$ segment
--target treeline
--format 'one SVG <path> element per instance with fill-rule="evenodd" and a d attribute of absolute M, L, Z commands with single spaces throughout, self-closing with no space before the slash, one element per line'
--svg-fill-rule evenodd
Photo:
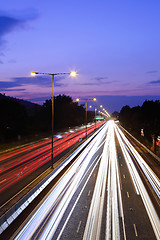
<path fill-rule="evenodd" d="M 26 136 L 32 136 L 39 135 L 45 133 L 50 134 L 51 130 L 52 112 L 52 103 L 51 99 L 45 101 L 42 106 L 25 101 L 21 101 L 14 98 L 7 97 L 1 94 L 0 95 L 0 143 L 4 143 L 9 142 L 16 140 L 20 140 Z M 59 95 L 54 98 L 54 127 L 55 131 L 79 125 L 85 123 L 85 110 L 82 104 L 79 106 L 77 102 L 73 102 L 72 97 L 64 95 Z M 94 114 L 88 114 L 88 121 L 93 120 Z"/>
<path fill-rule="evenodd" d="M 152 135 L 156 135 L 154 136 L 160 135 L 160 100 L 155 100 L 157 101 L 145 101 L 142 106 L 138 106 L 131 108 L 127 105 L 122 108 L 119 115 L 119 119 L 121 124 L 130 132 L 136 137 L 138 138 L 151 148 L 152 142 Z M 141 129 L 143 129 L 144 135 L 145 136 L 141 136 Z"/>

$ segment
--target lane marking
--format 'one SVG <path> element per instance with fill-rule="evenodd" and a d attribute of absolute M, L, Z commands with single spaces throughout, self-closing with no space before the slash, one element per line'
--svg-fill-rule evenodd
<path fill-rule="evenodd" d="M 125 178 L 125 174 L 123 174 L 123 178 Z"/>
<path fill-rule="evenodd" d="M 80 221 L 77 229 L 77 233 L 78 233 L 81 225 L 81 221 Z"/>
<path fill-rule="evenodd" d="M 127 194 L 128 199 L 130 197 L 128 191 Z"/>
<path fill-rule="evenodd" d="M 70 218 L 72 213 L 73 213 L 74 209 L 75 209 L 76 205 L 80 198 L 86 186 L 94 171 L 98 164 L 99 164 L 100 159 L 99 157 L 97 161 L 97 158 L 96 158 L 89 168 L 86 173 L 86 175 L 94 163 L 96 164 L 94 165 L 92 170 L 91 168 L 91 171 L 81 190 L 71 210 L 65 222 L 64 223 L 62 228 L 57 238 L 57 240 L 60 240 L 60 238 Z"/>
<path fill-rule="evenodd" d="M 91 190 L 89 190 L 88 195 L 89 196 L 91 192 Z"/>
<path fill-rule="evenodd" d="M 136 237 L 138 236 L 137 229 L 136 230 L 136 226 L 137 225 L 133 224 Z"/>

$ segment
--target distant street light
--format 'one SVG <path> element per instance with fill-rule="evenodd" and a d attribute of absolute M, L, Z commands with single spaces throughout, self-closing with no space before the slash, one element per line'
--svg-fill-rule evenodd
<path fill-rule="evenodd" d="M 49 75 L 53 76 L 52 77 L 52 141 L 51 156 L 51 168 L 53 168 L 53 142 L 54 126 L 54 76 L 57 75 L 69 74 L 70 75 L 73 77 L 75 77 L 77 73 L 74 71 L 73 72 L 65 73 L 48 73 L 32 72 L 31 75 L 34 76 L 38 74 Z"/>
<path fill-rule="evenodd" d="M 97 107 L 95 107 L 95 131 L 96 129 L 96 117 Z M 90 108 L 92 108 L 91 104 L 89 107 Z"/>
<path fill-rule="evenodd" d="M 95 131 L 96 129 L 96 120 L 97 122 L 96 116 L 97 108 L 95 106 Z"/>
<path fill-rule="evenodd" d="M 107 112 L 107 111 L 104 113 L 100 111 L 99 112 L 100 114 L 106 117 L 106 119 L 110 117 L 110 116 Z"/>
<path fill-rule="evenodd" d="M 108 115 L 106 116 L 111 117 L 109 113 L 103 108 L 103 111 Z"/>
<path fill-rule="evenodd" d="M 87 137 L 87 101 L 96 101 L 96 98 L 88 99 L 81 99 L 77 98 L 76 101 L 78 102 L 82 100 L 83 101 L 85 101 L 85 105 L 86 115 L 86 139 Z"/>

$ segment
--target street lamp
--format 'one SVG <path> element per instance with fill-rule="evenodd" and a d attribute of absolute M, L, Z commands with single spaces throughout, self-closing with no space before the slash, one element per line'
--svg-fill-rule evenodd
<path fill-rule="evenodd" d="M 96 120 L 97 122 L 96 116 L 97 108 L 95 106 L 95 131 L 96 129 Z"/>
<path fill-rule="evenodd" d="M 103 107 L 103 111 L 108 115 L 106 116 L 110 117 L 110 115 Z"/>
<path fill-rule="evenodd" d="M 76 101 L 79 102 L 80 100 L 84 100 L 85 102 L 86 118 L 86 139 L 87 137 L 87 102 L 88 100 L 91 101 L 96 101 L 96 98 L 89 99 L 81 99 L 77 98 Z"/>
<path fill-rule="evenodd" d="M 65 73 L 48 73 L 32 72 L 31 75 L 34 76 L 38 74 L 49 75 L 53 76 L 52 77 L 52 141 L 51 156 L 51 168 L 53 168 L 53 142 L 54 126 L 54 76 L 57 75 L 61 75 L 68 74 L 74 77 L 75 75 L 76 77 L 76 73 L 74 70 L 73 72 Z"/>
<path fill-rule="evenodd" d="M 95 131 L 96 129 L 96 117 L 97 107 L 95 107 Z M 90 108 L 92 108 L 91 104 L 89 107 Z"/>

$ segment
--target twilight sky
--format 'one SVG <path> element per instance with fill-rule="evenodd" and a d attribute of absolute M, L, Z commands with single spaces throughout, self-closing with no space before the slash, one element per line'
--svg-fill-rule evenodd
<path fill-rule="evenodd" d="M 69 72 L 73 70 L 78 71 L 78 75 L 75 79 L 68 76 L 55 77 L 55 94 L 64 94 L 72 96 L 74 98 L 95 97 L 99 98 L 97 104 L 102 104 L 111 112 L 115 110 L 119 111 L 121 107 L 127 104 L 131 106 L 142 104 L 142 100 L 149 99 L 160 99 L 160 0 L 154 0 L 58 0 L 29 0 L 25 1 L 19 0 L 7 0 L 1 1 L 0 8 L 0 93 L 19 98 L 30 100 L 33 102 L 41 103 L 51 96 L 51 76 L 42 76 L 30 77 L 30 71 L 57 73 L 58 72 Z"/>

